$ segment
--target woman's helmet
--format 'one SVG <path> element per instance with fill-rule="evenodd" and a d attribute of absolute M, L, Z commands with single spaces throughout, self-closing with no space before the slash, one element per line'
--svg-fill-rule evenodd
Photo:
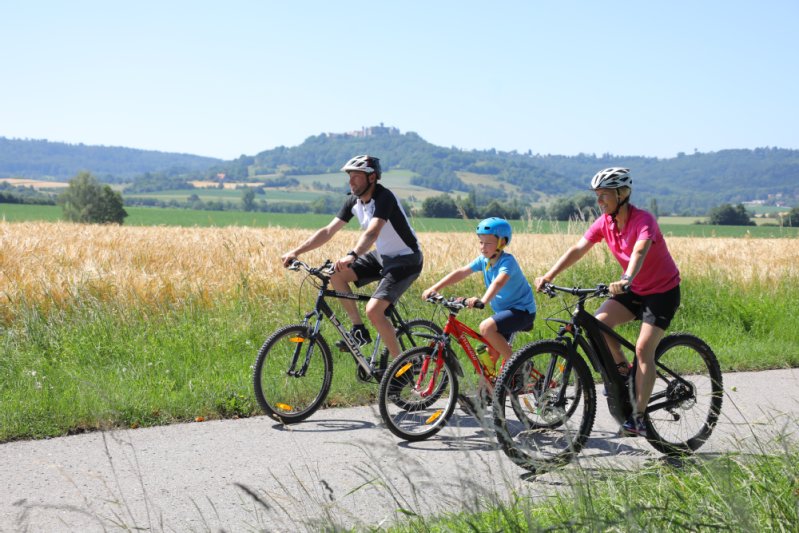
<path fill-rule="evenodd" d="M 381 177 L 381 171 L 380 162 L 377 157 L 366 155 L 358 155 L 349 160 L 340 170 L 345 172 L 354 171 L 360 171 L 364 172 L 368 175 L 374 173 L 376 174 L 376 178 L 378 181 Z"/>
<path fill-rule="evenodd" d="M 504 219 L 497 217 L 491 217 L 481 221 L 478 225 L 476 232 L 478 235 L 485 234 L 495 235 L 499 238 L 506 238 L 505 244 L 501 247 L 507 246 L 510 242 L 512 234 L 512 229 L 510 224 Z"/>
<path fill-rule="evenodd" d="M 600 188 L 615 189 L 623 187 L 632 187 L 632 178 L 629 174 L 630 170 L 626 168 L 613 167 L 605 169 L 595 174 L 591 181 L 591 188 L 595 190 Z"/>

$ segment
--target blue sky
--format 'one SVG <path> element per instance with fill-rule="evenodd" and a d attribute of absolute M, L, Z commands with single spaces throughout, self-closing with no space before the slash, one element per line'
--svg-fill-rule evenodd
<path fill-rule="evenodd" d="M 676 153 L 770 146 L 799 149 L 799 1 L 674 1 L 668 2 L 414 1 L 395 2 L 317 1 L 71 1 L 1 1 L 0 6 L 0 136 L 182 152 L 230 159 L 283 145 L 293 146 L 318 133 L 348 131 L 381 123 L 417 133 L 434 145 L 569 155 L 584 153 L 673 157 Z"/>

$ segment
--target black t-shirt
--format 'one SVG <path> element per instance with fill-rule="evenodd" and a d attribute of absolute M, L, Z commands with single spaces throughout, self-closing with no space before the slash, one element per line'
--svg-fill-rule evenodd
<path fill-rule="evenodd" d="M 407 255 L 419 251 L 418 242 L 414 231 L 398 199 L 395 194 L 378 183 L 375 188 L 369 203 L 364 203 L 354 195 L 350 195 L 336 217 L 347 223 L 355 216 L 358 220 L 361 228 L 366 229 L 373 218 L 379 218 L 387 221 L 376 241 L 377 252 L 382 256 L 392 256 Z"/>

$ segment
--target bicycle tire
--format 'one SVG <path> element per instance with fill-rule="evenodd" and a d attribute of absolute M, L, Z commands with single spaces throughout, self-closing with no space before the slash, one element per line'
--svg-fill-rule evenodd
<path fill-rule="evenodd" d="M 427 439 L 439 432 L 447 423 L 454 410 L 458 391 L 458 383 L 455 369 L 449 364 L 448 359 L 437 353 L 436 347 L 420 346 L 405 352 L 392 362 L 381 382 L 378 397 L 380 415 L 388 428 L 395 436 L 408 441 L 419 441 Z M 436 372 L 436 366 L 440 363 L 441 369 Z M 427 397 L 419 391 L 427 391 Z"/>
<path fill-rule="evenodd" d="M 590 435 L 596 415 L 596 392 L 588 366 L 582 358 L 572 356 L 564 344 L 550 340 L 542 340 L 530 344 L 515 353 L 506 364 L 495 385 L 494 398 L 494 423 L 498 440 L 504 452 L 513 462 L 532 473 L 542 473 L 570 462 L 580 451 Z M 542 376 L 546 386 L 539 387 L 537 382 L 523 379 L 530 376 L 530 367 L 535 368 Z M 514 403 L 525 411 L 520 416 L 513 407 Z M 575 390 L 580 390 L 579 397 L 575 394 Z M 570 403 L 576 403 L 572 409 Z"/>
<path fill-rule="evenodd" d="M 647 428 L 647 439 L 654 448 L 667 455 L 682 455 L 689 454 L 701 447 L 711 434 L 720 415 L 723 396 L 722 376 L 717 358 L 711 348 L 702 340 L 694 335 L 683 333 L 673 333 L 663 338 L 658 345 L 655 356 L 657 376 L 645 419 Z"/>
<path fill-rule="evenodd" d="M 426 319 L 413 319 L 404 323 L 404 326 L 395 329 L 395 331 L 400 348 L 400 353 L 407 351 L 417 346 L 430 344 L 433 341 L 427 335 L 437 336 L 442 334 L 442 329 L 435 323 Z M 378 369 L 383 372 L 388 366 L 389 353 L 387 348 L 383 348 L 380 359 L 378 362 Z"/>
<path fill-rule="evenodd" d="M 524 420 L 524 424 L 531 429 L 555 428 L 564 422 L 561 416 L 548 421 L 540 417 L 529 417 L 520 402 L 518 395 L 510 394 L 508 400 L 515 414 L 519 420 Z M 536 373 L 530 361 L 524 364 L 530 366 L 522 367 L 511 380 L 518 383 L 514 386 L 512 383 L 512 388 L 521 387 L 534 388 L 539 395 L 545 393 L 543 380 L 533 381 L 540 372 Z M 570 418 L 574 413 L 580 404 L 582 396 L 582 381 L 578 381 L 570 392 L 565 411 L 565 418 Z M 527 349 L 530 344 L 521 348 L 519 351 L 523 351 Z"/>
<path fill-rule="evenodd" d="M 256 400 L 264 412 L 280 422 L 287 424 L 297 423 L 309 417 L 322 405 L 330 389 L 333 369 L 333 362 L 329 346 L 323 337 L 311 338 L 309 328 L 301 324 L 291 324 L 283 327 L 274 332 L 264 343 L 259 352 L 253 370 L 253 381 Z M 311 350 L 311 357 L 305 376 L 291 376 L 288 372 L 295 350 L 299 350 L 299 359 L 294 369 L 300 369 L 309 350 Z"/>

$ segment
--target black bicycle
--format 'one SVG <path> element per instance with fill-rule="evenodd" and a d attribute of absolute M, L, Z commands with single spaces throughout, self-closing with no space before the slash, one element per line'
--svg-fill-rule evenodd
<path fill-rule="evenodd" d="M 495 385 L 494 398 L 494 418 L 498 439 L 507 456 L 520 466 L 534 473 L 542 472 L 567 463 L 582 449 L 593 427 L 596 411 L 596 391 L 591 369 L 598 373 L 605 384 L 609 411 L 618 423 L 622 424 L 632 412 L 635 400 L 634 377 L 636 371 L 635 346 L 584 309 L 586 300 L 610 295 L 606 284 L 590 288 L 569 288 L 546 284 L 543 291 L 552 298 L 559 292 L 575 296 L 563 309 L 573 311 L 569 320 L 550 318 L 545 320 L 560 324 L 556 339 L 537 341 L 518 350 L 507 363 Z M 721 371 L 715 354 L 704 341 L 689 333 L 672 333 L 664 337 L 657 346 L 655 358 L 656 381 L 645 415 L 648 442 L 657 450 L 668 455 L 682 455 L 695 451 L 708 439 L 720 415 L 723 393 Z M 607 334 L 633 353 L 633 367 L 627 378 L 619 373 L 603 333 Z"/>
<path fill-rule="evenodd" d="M 387 366 L 389 354 L 387 348 L 381 348 L 380 335 L 374 340 L 371 356 L 364 355 L 358 343 L 337 318 L 325 298 L 347 299 L 365 303 L 372 297 L 365 294 L 339 292 L 329 288 L 334 263 L 328 260 L 318 269 L 296 259 L 288 268 L 295 271 L 303 270 L 318 290 L 315 306 L 300 323 L 283 326 L 267 338 L 257 356 L 253 371 L 254 392 L 259 405 L 266 413 L 283 423 L 297 423 L 309 417 L 322 405 L 330 390 L 333 371 L 333 360 L 330 346 L 320 330 L 326 317 L 341 337 L 357 365 L 357 376 L 362 381 L 379 383 Z M 394 327 L 402 351 L 430 342 L 430 337 L 441 333 L 441 328 L 431 321 L 423 319 L 404 320 L 396 306 L 391 304 L 385 312 Z"/>

